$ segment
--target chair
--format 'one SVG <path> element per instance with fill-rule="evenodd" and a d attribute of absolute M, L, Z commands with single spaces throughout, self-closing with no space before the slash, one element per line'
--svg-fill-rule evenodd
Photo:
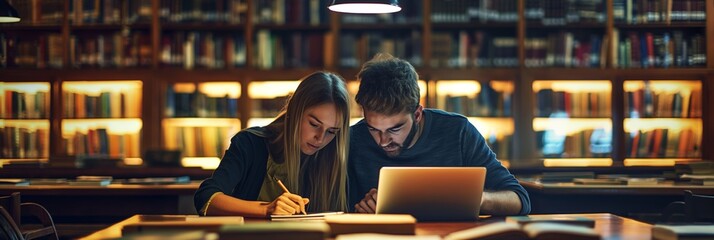
<path fill-rule="evenodd" d="M 13 220 L 11 215 L 4 208 L 0 206 L 0 239 L 15 240 L 20 240 L 24 239 L 20 230 Z"/>
<path fill-rule="evenodd" d="M 2 209 L 0 213 L 2 220 L 2 232 L 10 233 L 13 225 L 19 232 L 19 238 L 7 237 L 8 239 L 29 240 L 37 239 L 41 238 L 46 239 L 58 239 L 58 235 L 53 221 L 48 211 L 40 205 L 35 203 L 21 203 L 19 191 L 7 196 L 0 197 L 0 206 Z M 39 222 L 40 226 L 39 228 L 33 227 L 34 228 L 23 227 L 22 222 L 23 217 L 30 219 L 34 218 Z"/>
<path fill-rule="evenodd" d="M 665 222 L 688 222 L 692 223 L 697 222 L 714 222 L 714 196 L 694 194 L 689 190 L 685 190 L 684 201 L 676 201 L 669 204 L 664 210 L 662 220 Z"/>

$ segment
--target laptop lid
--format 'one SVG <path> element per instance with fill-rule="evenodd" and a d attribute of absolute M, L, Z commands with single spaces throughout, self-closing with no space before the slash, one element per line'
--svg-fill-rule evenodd
<path fill-rule="evenodd" d="M 410 214 L 420 221 L 473 221 L 478 219 L 486 172 L 485 167 L 383 167 L 380 171 L 378 190 L 378 199 L 375 213 L 382 214 Z"/>

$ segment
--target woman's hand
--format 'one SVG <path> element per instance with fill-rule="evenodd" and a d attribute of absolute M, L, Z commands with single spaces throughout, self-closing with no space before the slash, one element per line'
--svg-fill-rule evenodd
<path fill-rule="evenodd" d="M 272 202 L 268 204 L 267 211 L 267 216 L 274 215 L 292 215 L 298 213 L 307 213 L 305 207 L 309 202 L 309 198 L 302 198 L 301 196 L 289 193 L 283 193 Z"/>

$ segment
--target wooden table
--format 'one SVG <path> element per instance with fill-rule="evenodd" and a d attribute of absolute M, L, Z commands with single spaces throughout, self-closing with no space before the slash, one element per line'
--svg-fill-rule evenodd
<path fill-rule="evenodd" d="M 646 220 L 658 220 L 659 215 L 668 204 L 674 201 L 683 201 L 684 190 L 691 190 L 695 193 L 699 194 L 714 195 L 714 186 L 679 185 L 667 184 L 634 186 L 630 185 L 585 185 L 570 183 L 543 183 L 521 180 L 520 182 L 530 195 L 532 209 L 531 213 L 537 214 L 542 213 L 572 213 L 595 212 L 608 212 L 622 216 L 633 217 Z"/>
<path fill-rule="evenodd" d="M 185 184 L 155 185 L 113 184 L 106 186 L 39 185 L 29 186 L 0 186 L 0 195 L 8 195 L 14 192 L 20 192 L 22 202 L 34 202 L 42 205 L 49 211 L 53 218 L 60 236 L 64 237 L 73 238 L 85 235 L 137 214 L 196 214 L 193 202 L 193 196 L 199 185 L 198 181 Z"/>
<path fill-rule="evenodd" d="M 543 216 L 561 217 L 566 216 L 580 216 L 590 218 L 595 220 L 595 230 L 600 233 L 605 240 L 612 239 L 622 239 L 635 240 L 640 239 L 649 240 L 651 237 L 651 225 L 615 215 L 604 213 L 597 213 L 595 214 L 568 214 L 538 215 Z M 499 221 L 503 221 L 504 217 L 491 217 L 482 219 L 477 222 L 449 222 L 427 223 L 416 223 L 416 235 L 435 235 L 444 236 L 450 233 Z M 164 216 L 148 215 L 134 215 L 134 216 L 103 229 L 81 239 L 84 240 L 118 238 L 122 236 L 121 233 L 123 226 L 130 224 L 143 222 L 176 220 L 178 216 L 162 215 Z M 267 220 L 250 219 L 246 219 L 246 223 L 257 222 L 263 222 Z"/>

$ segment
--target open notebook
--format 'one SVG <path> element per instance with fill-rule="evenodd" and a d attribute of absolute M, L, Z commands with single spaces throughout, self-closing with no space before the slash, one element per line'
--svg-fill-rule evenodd
<path fill-rule="evenodd" d="M 343 214 L 343 212 L 322 212 L 320 213 L 303 214 L 287 215 L 271 215 L 271 221 L 296 221 L 317 220 L 324 220 L 325 216 L 330 215 L 331 215 Z"/>

